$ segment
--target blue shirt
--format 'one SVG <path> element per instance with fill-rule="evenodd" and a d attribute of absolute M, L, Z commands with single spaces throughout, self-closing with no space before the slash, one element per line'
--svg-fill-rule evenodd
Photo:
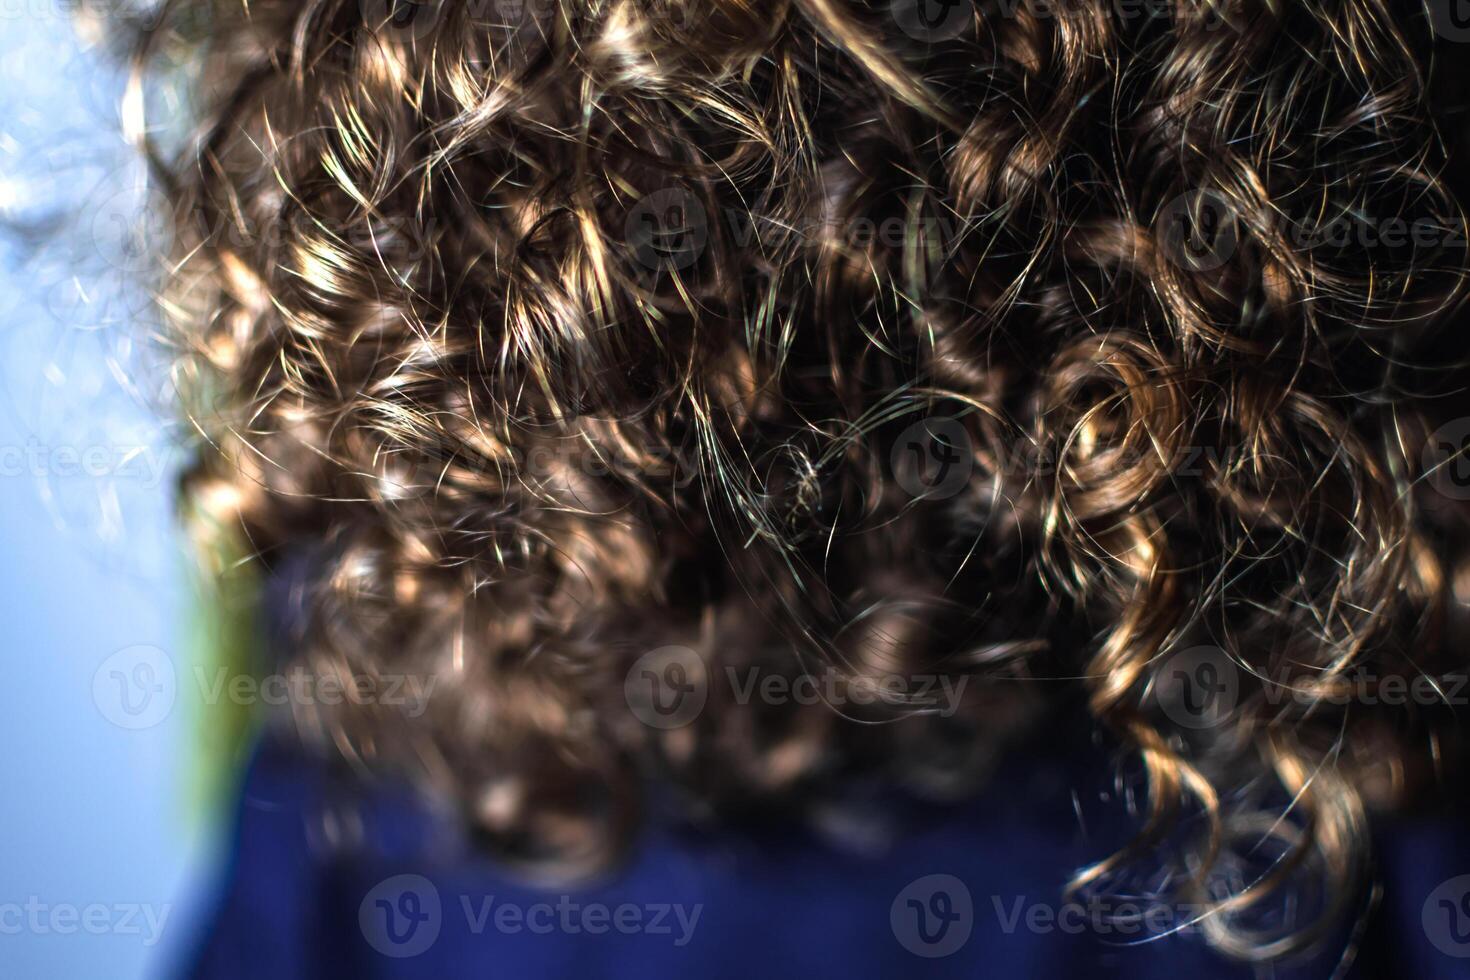
<path fill-rule="evenodd" d="M 823 825 L 695 831 L 652 819 L 624 865 L 592 883 L 537 886 L 480 858 L 455 827 L 405 790 L 353 788 L 330 766 L 268 741 L 257 753 L 245 779 L 226 885 L 188 973 L 202 980 L 328 978 L 529 978 L 966 977 L 1110 977 L 1169 980 L 1255 977 L 1257 968 L 1219 956 L 1206 945 L 1190 905 L 1145 908 L 1117 899 L 1065 898 L 1064 887 L 1075 870 L 1110 853 L 1136 827 L 1096 747 L 1067 745 L 1004 763 L 981 795 L 960 805 L 877 804 L 842 807 Z M 1470 841 L 1451 814 L 1381 822 L 1375 829 L 1373 875 L 1339 929 L 1308 954 L 1269 967 L 1262 975 L 1291 978 L 1361 977 L 1470 978 Z"/>

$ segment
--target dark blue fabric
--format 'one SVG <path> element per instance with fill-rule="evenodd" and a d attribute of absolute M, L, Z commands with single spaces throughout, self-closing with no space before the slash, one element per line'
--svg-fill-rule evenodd
<path fill-rule="evenodd" d="M 1074 914 L 1062 928 L 1051 922 L 1069 875 L 1125 838 L 1130 824 L 1098 759 L 1070 749 L 1002 769 L 982 796 L 960 807 L 875 809 L 836 836 L 780 827 L 713 834 L 651 827 L 622 871 L 589 886 L 536 888 L 491 866 L 407 793 L 355 791 L 357 805 L 342 806 L 343 787 L 327 768 L 269 743 L 259 751 L 246 777 L 226 888 L 187 973 L 197 978 L 521 978 L 800 977 L 1125 977 L 1133 980 L 1332 976 L 1348 943 L 1357 949 L 1348 977 L 1470 977 L 1470 952 L 1470 903 L 1441 884 L 1470 871 L 1464 827 L 1443 815 L 1378 826 L 1374 871 L 1382 893 L 1355 934 L 1334 936 L 1312 957 L 1257 971 L 1211 953 L 1196 933 L 1140 941 L 1148 930 L 1094 929 Z"/>

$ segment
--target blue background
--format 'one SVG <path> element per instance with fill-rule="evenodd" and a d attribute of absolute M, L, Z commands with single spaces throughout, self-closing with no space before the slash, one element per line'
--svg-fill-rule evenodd
<path fill-rule="evenodd" d="M 76 14 L 76 4 L 29 0 L 0 10 L 0 215 L 12 228 L 0 238 L 0 520 L 4 678 L 0 732 L 0 977 L 128 978 L 160 975 L 192 940 L 208 890 L 196 869 L 208 867 L 213 842 L 200 796 L 194 748 L 202 716 L 192 698 L 185 627 L 196 602 L 172 513 L 173 475 L 184 459 L 168 419 L 167 386 L 146 338 L 153 327 L 141 278 L 111 235 L 130 235 L 129 212 L 140 200 L 141 173 L 122 136 L 117 106 L 123 80 L 99 22 Z M 123 727 L 105 675 L 94 696 L 94 676 L 109 656 L 141 646 L 157 667 L 175 672 L 176 696 L 166 712 L 157 701 L 145 728 Z M 80 923 L 52 929 L 50 910 L 100 905 L 92 935 Z M 23 910 L 28 903 L 45 910 L 38 929 Z M 87 473 L 61 447 L 93 460 Z M 163 920 L 161 933 L 151 936 L 147 913 Z"/>

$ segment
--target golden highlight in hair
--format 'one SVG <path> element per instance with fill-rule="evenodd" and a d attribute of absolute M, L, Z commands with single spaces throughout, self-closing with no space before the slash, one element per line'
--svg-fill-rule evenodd
<path fill-rule="evenodd" d="M 178 226 L 162 295 L 201 455 L 184 488 L 191 515 L 273 577 L 292 569 L 292 658 L 327 676 L 433 675 L 439 682 L 421 713 L 380 705 L 299 706 L 298 729 L 364 769 L 409 771 L 456 801 L 488 850 L 505 860 L 580 874 L 613 862 L 638 826 L 648 784 L 671 785 L 692 814 L 807 813 L 862 778 L 932 797 L 972 792 L 998 756 L 1078 715 L 1096 720 L 1138 764 L 1147 783 L 1134 844 L 1077 875 L 1082 889 L 1139 866 L 1168 867 L 1167 890 L 1207 896 L 1209 941 L 1241 958 L 1280 956 L 1340 921 L 1365 870 L 1368 814 L 1433 794 L 1459 750 L 1447 680 L 1464 667 L 1470 571 L 1456 423 L 1463 407 L 1465 219 L 1448 165 L 1464 153 L 1440 137 L 1451 114 L 1431 18 L 1390 0 L 956 0 L 468 0 L 175 0 L 138 54 L 145 84 L 170 59 L 187 66 L 199 128 L 179 147 L 149 146 Z M 904 695 L 819 704 L 743 702 L 720 678 L 750 668 L 791 679 L 830 675 L 880 692 L 891 678 L 944 677 L 955 711 Z M 685 682 L 706 681 L 703 709 L 677 726 L 641 721 L 637 667 L 671 649 Z M 1247 928 L 1253 913 L 1299 888 L 1324 896 L 1317 920 L 1272 933 Z M 1222 895 L 1211 874 L 1262 839 L 1276 842 L 1270 867 Z M 1345 686 L 1399 676 L 1429 684 L 1424 704 L 1341 696 Z M 1180 715 L 1194 683 L 1231 686 L 1231 705 L 1200 725 Z"/>

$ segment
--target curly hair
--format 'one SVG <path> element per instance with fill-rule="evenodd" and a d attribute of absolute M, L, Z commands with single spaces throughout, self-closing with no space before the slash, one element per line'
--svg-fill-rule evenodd
<path fill-rule="evenodd" d="M 298 707 L 298 729 L 367 771 L 408 770 L 456 802 L 486 848 L 503 860 L 580 875 L 615 861 L 646 814 L 649 785 L 669 787 L 689 815 L 806 814 L 863 778 L 925 796 L 971 793 L 997 758 L 1070 717 L 1097 722 L 1146 781 L 1135 842 L 1078 874 L 1073 888 L 1096 887 L 1133 867 L 1165 867 L 1164 890 L 1207 895 L 1209 941 L 1240 958 L 1271 958 L 1301 947 L 1341 918 L 1367 867 L 1367 814 L 1440 794 L 1461 756 L 1450 691 L 1467 639 L 1464 332 L 1448 329 L 1464 298 L 1466 220 L 1449 166 L 1464 150 L 1441 136 L 1461 113 L 1436 54 L 1453 41 L 1430 10 L 1383 0 L 873 0 L 249 0 L 175 0 L 142 45 L 130 119 L 141 134 L 147 84 L 171 53 L 190 66 L 198 131 L 174 149 L 147 142 L 178 230 L 162 293 L 201 458 L 184 485 L 191 520 L 272 576 L 293 567 L 291 657 L 323 676 L 437 678 L 433 697 L 411 712 L 380 703 Z M 819 699 L 750 699 L 722 680 L 749 670 L 822 688 Z M 1301 889 L 1325 896 L 1312 923 L 1250 929 L 1269 903 Z M 1235 849 L 1278 842 L 1267 868 L 1223 893 L 1210 882 Z M 666 720 L 668 683 L 700 691 L 698 711 Z M 1185 716 L 1203 686 L 1231 697 L 1202 721 Z M 1376 695 L 1392 679 L 1425 685 L 1413 703 Z M 943 708 L 916 678 L 940 679 L 954 700 Z"/>

